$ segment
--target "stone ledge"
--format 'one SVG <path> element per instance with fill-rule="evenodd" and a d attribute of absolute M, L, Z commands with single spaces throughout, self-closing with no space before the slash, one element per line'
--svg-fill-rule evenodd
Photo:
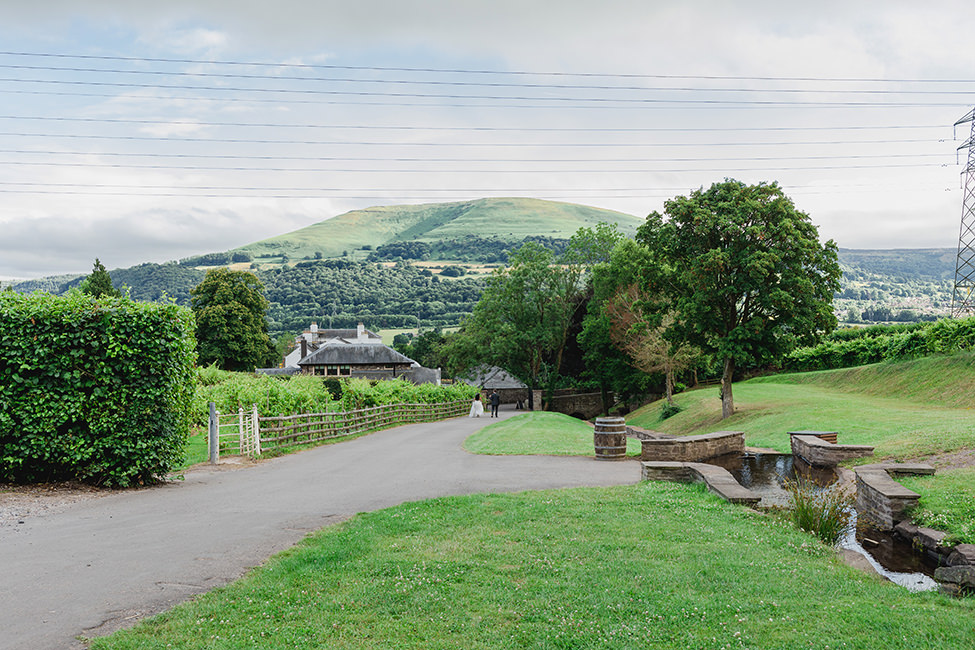
<path fill-rule="evenodd" d="M 949 585 L 956 585 L 958 589 L 963 593 L 970 593 L 975 592 L 975 566 L 952 566 L 950 567 L 939 567 L 935 570 L 934 579 L 941 583 L 946 583 Z M 950 593 L 956 593 L 953 589 Z"/>
<path fill-rule="evenodd" d="M 698 462 L 711 458 L 728 454 L 744 452 L 744 432 L 738 431 L 721 431 L 712 433 L 692 436 L 684 436 L 662 439 L 642 439 L 641 444 L 641 460 L 650 462 L 656 461 Z"/>
<path fill-rule="evenodd" d="M 653 439 L 672 439 L 676 437 L 674 435 L 645 429 L 638 427 L 627 425 L 626 428 L 626 436 L 642 440 Z"/>
<path fill-rule="evenodd" d="M 891 475 L 905 476 L 906 475 L 934 475 L 936 470 L 932 465 L 924 463 L 900 463 L 890 462 L 888 463 L 879 463 L 863 465 L 856 467 L 856 471 L 873 470 L 881 470 Z"/>
<path fill-rule="evenodd" d="M 915 500 L 919 499 L 919 495 L 894 480 L 886 471 L 879 469 L 868 469 L 856 468 L 855 471 L 858 481 L 858 487 L 861 482 L 879 492 L 884 496 L 888 498 L 909 499 Z"/>
<path fill-rule="evenodd" d="M 959 544 L 954 547 L 947 559 L 948 566 L 975 566 L 975 544 Z"/>
<path fill-rule="evenodd" d="M 799 433 L 794 433 L 789 436 L 793 455 L 803 459 L 809 464 L 816 467 L 833 467 L 844 461 L 856 458 L 867 457 L 873 455 L 874 447 L 863 445 L 848 445 L 831 443 L 815 435 L 807 435 Z"/>
<path fill-rule="evenodd" d="M 647 461 L 642 463 L 642 476 L 644 480 L 660 480 L 689 483 L 704 482 L 711 492 L 732 503 L 756 505 L 762 498 L 750 490 L 740 485 L 728 471 L 723 468 L 705 463 L 666 461 Z"/>

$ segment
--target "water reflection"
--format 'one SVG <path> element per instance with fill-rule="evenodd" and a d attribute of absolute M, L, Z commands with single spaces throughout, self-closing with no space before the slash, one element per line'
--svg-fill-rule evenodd
<path fill-rule="evenodd" d="M 789 505 L 789 496 L 783 487 L 785 481 L 800 478 L 824 487 L 836 482 L 836 476 L 832 469 L 815 468 L 791 454 L 763 453 L 747 453 L 743 455 L 730 454 L 709 459 L 708 463 L 722 467 L 730 472 L 741 485 L 750 489 L 762 497 L 759 507 L 785 507 Z"/>

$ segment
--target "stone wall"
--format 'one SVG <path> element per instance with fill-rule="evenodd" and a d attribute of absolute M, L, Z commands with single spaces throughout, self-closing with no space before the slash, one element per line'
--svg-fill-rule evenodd
<path fill-rule="evenodd" d="M 790 436 L 793 455 L 801 458 L 814 467 L 834 467 L 844 461 L 873 455 L 874 448 L 870 446 L 833 444 L 815 435 L 806 435 L 794 434 Z"/>
<path fill-rule="evenodd" d="M 754 506 L 762 499 L 759 495 L 740 485 L 726 469 L 710 464 L 690 462 L 650 461 L 642 463 L 642 479 L 647 480 L 656 480 L 687 483 L 704 482 L 711 492 L 730 502 Z"/>
<path fill-rule="evenodd" d="M 857 492 L 856 505 L 858 520 L 871 525 L 880 530 L 891 531 L 898 522 L 907 518 L 907 512 L 917 504 L 920 496 L 893 480 L 885 469 L 869 466 L 865 468 L 857 468 L 856 473 Z"/>
<path fill-rule="evenodd" d="M 602 394 L 598 392 L 593 393 L 555 394 L 547 406 L 549 410 L 577 417 L 581 416 L 585 419 L 591 419 L 599 415 L 603 412 Z"/>
<path fill-rule="evenodd" d="M 723 431 L 708 434 L 661 439 L 645 439 L 641 441 L 642 446 L 641 461 L 670 461 L 695 462 L 727 454 L 738 453 L 744 453 L 744 433 L 739 431 Z"/>

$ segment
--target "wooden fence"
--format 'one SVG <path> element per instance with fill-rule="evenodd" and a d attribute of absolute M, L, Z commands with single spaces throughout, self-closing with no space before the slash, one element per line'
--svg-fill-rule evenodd
<path fill-rule="evenodd" d="M 466 415 L 470 405 L 468 400 L 429 404 L 396 404 L 379 406 L 344 412 L 313 413 L 282 416 L 259 416 L 255 408 L 248 412 L 241 409 L 238 414 L 217 415 L 217 427 L 220 453 L 232 453 L 255 456 L 265 451 L 303 445 L 412 423 L 429 422 Z M 211 452 L 211 462 L 215 458 Z"/>
<path fill-rule="evenodd" d="M 209 443 L 209 456 L 212 462 L 218 459 L 220 455 L 243 455 L 256 456 L 261 454 L 261 444 L 259 430 L 259 417 L 255 406 L 248 410 L 240 409 L 235 413 L 221 414 L 211 407 L 210 418 L 211 437 Z"/>

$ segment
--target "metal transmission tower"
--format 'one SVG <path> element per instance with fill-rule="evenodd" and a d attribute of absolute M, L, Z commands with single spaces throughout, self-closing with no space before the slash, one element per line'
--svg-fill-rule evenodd
<path fill-rule="evenodd" d="M 975 310 L 975 108 L 955 123 L 954 127 L 971 121 L 971 136 L 957 150 L 968 149 L 967 164 L 963 173 L 963 201 L 953 294 L 951 310 L 951 316 L 956 317 Z"/>

